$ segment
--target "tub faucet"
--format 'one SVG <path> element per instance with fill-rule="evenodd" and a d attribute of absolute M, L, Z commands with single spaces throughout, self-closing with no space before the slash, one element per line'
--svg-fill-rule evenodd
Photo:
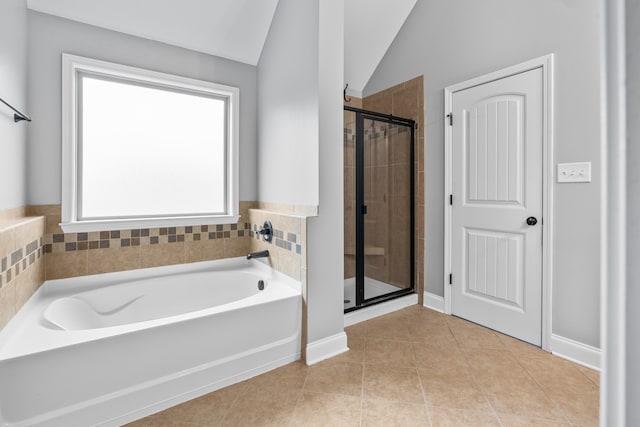
<path fill-rule="evenodd" d="M 273 237 L 273 227 L 270 221 L 266 220 L 262 228 L 256 231 L 257 234 L 263 236 L 263 240 L 267 242 L 271 242 Z"/>
<path fill-rule="evenodd" d="M 264 250 L 262 251 L 254 252 L 247 255 L 247 259 L 260 258 L 270 257 L 269 256 L 269 252 L 268 250 Z"/>

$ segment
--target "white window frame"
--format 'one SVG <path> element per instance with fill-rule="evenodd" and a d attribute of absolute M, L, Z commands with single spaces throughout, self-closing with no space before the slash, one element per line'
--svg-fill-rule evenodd
<path fill-rule="evenodd" d="M 84 57 L 63 53 L 62 58 L 62 217 L 61 228 L 66 232 L 106 231 L 113 230 L 197 225 L 204 224 L 223 224 L 236 223 L 239 217 L 239 89 L 235 87 L 178 76 L 143 69 Z M 226 162 L 226 212 L 222 214 L 167 216 L 157 216 L 109 219 L 84 219 L 79 216 L 78 184 L 80 160 L 78 156 L 79 151 L 78 114 L 78 78 L 81 73 L 98 74 L 126 80 L 187 91 L 197 92 L 226 98 L 228 102 L 227 121 Z"/>

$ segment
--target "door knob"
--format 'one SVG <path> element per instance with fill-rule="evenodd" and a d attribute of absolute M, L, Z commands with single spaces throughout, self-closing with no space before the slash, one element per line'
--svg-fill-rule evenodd
<path fill-rule="evenodd" d="M 528 217 L 526 220 L 527 225 L 532 226 L 536 225 L 537 223 L 537 219 L 534 217 Z"/>

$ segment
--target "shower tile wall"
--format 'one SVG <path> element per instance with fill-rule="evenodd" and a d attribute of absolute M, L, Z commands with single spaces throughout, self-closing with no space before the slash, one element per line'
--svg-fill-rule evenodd
<path fill-rule="evenodd" d="M 389 160 L 391 177 L 390 184 L 389 211 L 393 216 L 389 224 L 390 242 L 391 247 L 389 256 L 390 276 L 390 283 L 404 288 L 410 282 L 411 250 L 410 242 L 411 233 L 416 231 L 411 229 L 411 192 L 410 183 L 411 179 L 410 130 L 405 127 L 396 128 L 397 132 L 390 134 L 390 151 L 391 156 Z M 418 240 L 416 235 L 415 244 L 417 245 Z M 416 272 L 416 288 L 418 283 Z M 419 213 L 415 212 L 416 219 Z M 417 253 L 414 261 L 417 262 Z M 418 179 L 416 175 L 414 182 Z"/>
<path fill-rule="evenodd" d="M 364 202 L 368 209 L 364 224 L 365 230 L 365 276 L 386 283 L 392 284 L 391 275 L 392 262 L 391 255 L 394 250 L 391 246 L 395 237 L 392 232 L 391 214 L 389 210 L 392 206 L 390 202 L 393 188 L 389 161 L 391 157 L 392 141 L 387 136 L 388 125 L 386 123 L 365 121 L 364 137 L 365 141 L 364 176 Z M 375 123 L 375 127 L 369 127 L 371 123 Z M 404 189 L 400 191 L 409 191 Z"/>
<path fill-rule="evenodd" d="M 367 276 L 389 283 L 409 283 L 406 275 L 410 273 L 405 263 L 399 262 L 409 257 L 408 249 L 404 243 L 409 239 L 406 233 L 406 225 L 409 220 L 409 191 L 407 174 L 409 170 L 407 164 L 409 159 L 406 151 L 394 151 L 384 144 L 394 145 L 392 140 L 387 141 L 383 138 L 375 141 L 375 146 L 371 148 L 371 156 L 365 161 L 368 172 L 365 176 L 365 187 L 378 189 L 383 188 L 388 190 L 390 206 L 394 213 L 394 217 L 387 227 L 376 227 L 375 223 L 379 221 L 391 221 L 387 209 L 372 209 L 368 211 L 380 217 L 368 216 L 365 231 L 367 235 L 376 235 L 374 244 L 385 249 L 385 255 L 369 255 L 366 260 Z M 415 280 L 416 288 L 421 304 L 424 285 L 424 106 L 423 77 L 421 76 L 361 99 L 354 98 L 346 105 L 415 120 L 418 126 L 416 133 L 414 151 L 415 181 Z M 355 277 L 355 267 L 354 256 L 349 253 L 351 247 L 355 247 L 355 224 L 354 220 L 355 196 L 354 168 L 355 114 L 345 112 L 344 176 L 345 194 L 345 278 Z M 382 203 L 381 192 L 373 192 L 365 196 L 367 203 Z M 402 135 L 391 136 L 401 138 Z"/>
<path fill-rule="evenodd" d="M 355 277 L 355 113 L 344 111 L 344 137 L 343 152 L 344 172 L 343 176 L 344 192 L 344 248 L 345 252 L 344 261 L 344 278 L 346 279 Z M 344 104 L 358 108 L 362 108 L 362 99 L 351 97 L 351 101 Z"/>

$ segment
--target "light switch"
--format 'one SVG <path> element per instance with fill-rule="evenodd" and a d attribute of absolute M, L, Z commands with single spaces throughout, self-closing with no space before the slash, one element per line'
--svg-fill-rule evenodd
<path fill-rule="evenodd" d="M 557 183 L 576 183 L 591 182 L 591 162 L 582 162 L 578 163 L 557 163 Z"/>

